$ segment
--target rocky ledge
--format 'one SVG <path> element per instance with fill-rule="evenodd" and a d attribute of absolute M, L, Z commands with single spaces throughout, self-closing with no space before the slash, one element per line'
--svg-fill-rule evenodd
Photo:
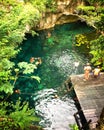
<path fill-rule="evenodd" d="M 84 4 L 83 0 L 57 0 L 56 7 L 55 11 L 53 13 L 51 10 L 47 10 L 46 12 L 42 14 L 42 17 L 40 21 L 36 27 L 38 30 L 46 29 L 54 27 L 55 25 L 67 23 L 75 22 L 79 20 L 81 20 L 81 18 L 77 15 L 76 11 L 75 11 L 78 5 L 84 5 Z"/>

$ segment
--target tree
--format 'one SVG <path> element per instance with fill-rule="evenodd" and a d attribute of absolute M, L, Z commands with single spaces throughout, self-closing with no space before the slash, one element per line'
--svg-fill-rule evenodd
<path fill-rule="evenodd" d="M 91 51 L 89 52 L 93 55 L 93 59 L 92 57 L 91 61 L 95 66 L 101 65 L 99 66 L 102 66 L 103 71 L 104 69 L 104 36 L 100 35 L 98 38 L 92 41 L 91 42 Z"/>
<path fill-rule="evenodd" d="M 32 35 L 36 35 L 36 33 L 33 29 L 37 24 L 41 16 L 41 13 L 42 9 L 45 9 L 45 5 L 44 0 L 39 3 L 41 3 L 41 7 L 40 9 L 40 4 L 36 3 L 31 0 L 32 1 L 7 0 L 4 0 L 0 1 L 0 109 L 1 107 L 0 114 L 0 128 L 5 129 L 9 129 L 13 127 L 13 128 L 18 129 L 18 128 L 22 129 L 28 127 L 24 125 L 25 121 L 29 123 L 27 123 L 29 126 L 33 119 L 34 122 L 33 116 L 34 111 L 29 109 L 28 107 L 29 107 L 28 103 L 23 104 L 19 102 L 19 105 L 17 101 L 16 105 L 7 101 L 8 97 L 13 94 L 13 89 L 17 80 L 20 75 L 21 72 L 25 77 L 26 75 L 27 74 L 32 74 L 37 67 L 35 63 L 34 64 L 30 63 L 23 62 L 15 64 L 12 60 L 13 57 L 14 59 L 19 52 L 20 52 L 21 48 L 18 46 L 22 44 L 23 39 L 25 39 L 25 33 L 31 33 Z M 31 76 L 26 78 L 32 78 L 32 79 L 40 81 L 40 78 L 36 76 Z M 19 108 L 17 110 L 16 106 L 17 107 Z M 34 116 L 35 119 L 37 117 L 35 116 Z"/>
<path fill-rule="evenodd" d="M 90 41 L 90 54 L 92 54 L 92 57 L 91 62 L 95 65 L 101 65 L 101 66 L 104 71 L 104 59 L 102 58 L 104 54 L 103 50 L 104 48 L 103 43 L 104 45 L 104 7 L 103 9 L 104 1 L 102 0 L 87 0 L 88 3 L 89 1 L 89 6 L 79 6 L 77 9 L 79 13 L 80 11 L 80 14 L 79 15 L 85 20 L 88 25 L 93 27 L 96 31 L 96 33 L 98 36 L 94 39 Z"/>

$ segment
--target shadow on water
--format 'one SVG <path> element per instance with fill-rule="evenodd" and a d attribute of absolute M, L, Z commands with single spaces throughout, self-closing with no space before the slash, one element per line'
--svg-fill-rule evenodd
<path fill-rule="evenodd" d="M 35 74 L 41 78 L 41 82 L 39 83 L 36 81 L 32 80 L 28 80 L 24 78 L 20 78 L 16 84 L 15 88 L 20 89 L 22 94 L 20 95 L 23 99 L 28 101 L 32 101 L 31 104 L 34 105 L 38 115 L 41 117 L 40 125 L 42 125 L 43 126 L 45 130 L 69 130 L 69 124 L 74 124 L 75 122 L 73 115 L 77 110 L 75 106 L 75 104 L 72 98 L 67 92 L 66 88 L 63 85 L 65 81 L 70 75 L 83 73 L 83 66 L 87 60 L 84 56 L 77 53 L 75 47 L 73 46 L 74 44 L 74 38 L 76 34 L 87 32 L 90 32 L 92 29 L 88 27 L 83 23 L 83 24 L 78 22 L 78 23 L 65 24 L 60 26 L 56 26 L 55 28 L 48 30 L 46 30 L 39 32 L 39 36 L 31 37 L 33 36 L 27 35 L 27 40 L 23 41 L 22 49 L 20 53 L 16 58 L 17 62 L 20 61 L 25 61 L 29 62 L 30 57 L 41 57 L 42 61 L 42 65 L 40 65 L 38 69 L 34 72 L 34 76 Z M 50 37 L 47 37 L 48 33 L 51 33 Z M 77 61 L 78 65 L 76 67 L 76 63 Z"/>

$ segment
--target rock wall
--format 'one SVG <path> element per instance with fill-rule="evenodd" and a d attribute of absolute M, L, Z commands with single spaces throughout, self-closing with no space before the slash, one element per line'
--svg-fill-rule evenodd
<path fill-rule="evenodd" d="M 78 5 L 82 5 L 84 4 L 83 0 L 57 0 L 56 4 L 56 8 L 57 7 L 55 12 L 53 14 L 51 11 L 47 10 L 47 12 L 42 14 L 42 17 L 36 28 L 39 30 L 51 28 L 58 24 L 68 23 L 73 22 L 75 22 L 81 19 L 76 13 L 75 10 Z"/>

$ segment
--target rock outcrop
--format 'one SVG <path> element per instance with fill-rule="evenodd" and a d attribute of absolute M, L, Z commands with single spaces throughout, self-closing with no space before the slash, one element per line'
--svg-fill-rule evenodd
<path fill-rule="evenodd" d="M 79 20 L 81 20 L 81 19 L 78 15 L 76 11 L 76 7 L 79 5 L 84 5 L 84 4 L 83 0 L 57 0 L 56 5 L 56 9 L 54 13 L 52 11 L 48 10 L 44 13 L 43 12 L 42 17 L 36 28 L 39 30 L 51 28 L 55 26 L 55 25 L 67 23 L 75 22 Z"/>

